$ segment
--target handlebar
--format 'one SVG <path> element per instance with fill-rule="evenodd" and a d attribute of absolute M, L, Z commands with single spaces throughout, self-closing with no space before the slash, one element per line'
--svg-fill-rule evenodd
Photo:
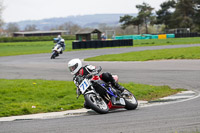
<path fill-rule="evenodd" d="M 93 76 L 99 73 L 102 69 L 100 66 L 96 68 L 95 71 L 94 71 L 89 74 L 85 76 L 85 78 L 89 79 L 93 77 L 91 76 Z M 84 77 L 81 77 L 83 76 L 78 76 L 77 75 L 76 80 L 78 83 L 82 81 Z M 74 77 L 73 81 L 75 79 Z"/>
<path fill-rule="evenodd" d="M 93 76 L 99 73 L 100 72 L 95 71 L 97 72 L 93 72 L 87 75 L 86 78 L 89 79 L 93 77 L 91 76 Z"/>
<path fill-rule="evenodd" d="M 96 71 L 99 73 L 102 69 L 100 66 L 96 68 Z"/>
<path fill-rule="evenodd" d="M 93 78 L 91 77 L 99 73 L 102 69 L 100 66 L 96 68 L 95 71 L 94 71 L 86 76 L 86 78 L 91 79 L 89 78 Z"/>

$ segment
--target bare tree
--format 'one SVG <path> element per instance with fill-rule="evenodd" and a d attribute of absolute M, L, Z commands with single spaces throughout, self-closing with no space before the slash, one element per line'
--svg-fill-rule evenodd
<path fill-rule="evenodd" d="M 24 30 L 27 31 L 36 31 L 37 30 L 36 25 L 32 24 L 34 25 L 27 25 Z"/>
<path fill-rule="evenodd" d="M 103 32 L 106 32 L 106 30 L 113 30 L 113 27 L 107 26 L 107 24 L 105 23 L 101 23 L 98 25 L 98 29 Z"/>
<path fill-rule="evenodd" d="M 61 30 L 66 30 L 72 35 L 74 35 L 77 31 L 81 29 L 82 28 L 78 25 L 71 22 L 67 22 L 65 23 L 61 25 L 60 25 L 58 29 Z"/>
<path fill-rule="evenodd" d="M 10 33 L 16 32 L 19 31 L 19 27 L 17 23 L 9 23 L 6 28 L 6 30 Z"/>
<path fill-rule="evenodd" d="M 3 0 L 0 0 L 0 27 L 1 29 L 4 23 L 3 18 L 2 20 L 2 15 L 4 8 L 3 4 Z"/>

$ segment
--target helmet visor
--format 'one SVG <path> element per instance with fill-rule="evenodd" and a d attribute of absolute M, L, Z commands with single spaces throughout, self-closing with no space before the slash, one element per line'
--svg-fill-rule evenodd
<path fill-rule="evenodd" d="M 74 65 L 69 67 L 70 72 L 72 72 L 78 67 L 78 63 L 77 63 Z"/>

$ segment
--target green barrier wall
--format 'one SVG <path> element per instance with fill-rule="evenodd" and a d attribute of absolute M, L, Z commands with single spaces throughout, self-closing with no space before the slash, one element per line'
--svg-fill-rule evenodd
<path fill-rule="evenodd" d="M 144 34 L 140 35 L 131 35 L 117 36 L 115 38 L 116 40 L 127 39 L 139 40 L 146 39 L 158 39 L 158 35 Z M 167 38 L 175 38 L 175 34 L 167 34 Z"/>
<path fill-rule="evenodd" d="M 175 34 L 167 34 L 167 38 L 175 38 Z"/>

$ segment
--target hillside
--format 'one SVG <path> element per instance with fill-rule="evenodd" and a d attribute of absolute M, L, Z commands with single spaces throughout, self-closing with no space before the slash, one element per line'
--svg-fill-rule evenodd
<path fill-rule="evenodd" d="M 29 20 L 17 22 L 17 23 L 22 31 L 26 25 L 36 25 L 39 30 L 48 30 L 54 27 L 56 27 L 67 22 L 72 22 L 72 23 L 80 25 L 82 27 L 98 27 L 99 24 L 104 23 L 108 25 L 109 26 L 114 26 L 119 24 L 119 22 L 120 16 L 124 16 L 126 14 L 96 14 L 92 15 L 85 15 L 71 16 L 59 18 L 51 18 L 39 20 Z M 137 14 L 129 14 L 134 16 Z"/>

